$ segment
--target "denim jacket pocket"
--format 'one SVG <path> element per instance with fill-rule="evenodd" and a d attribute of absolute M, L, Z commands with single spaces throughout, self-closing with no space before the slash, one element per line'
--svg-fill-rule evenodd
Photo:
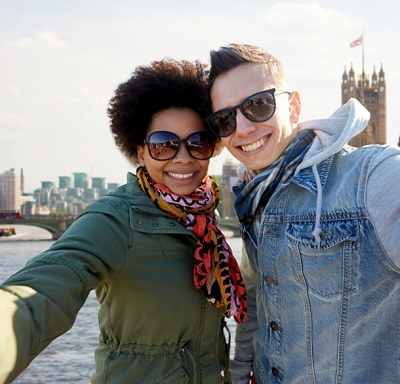
<path fill-rule="evenodd" d="M 295 278 L 301 283 L 305 284 L 313 291 L 317 294 L 324 297 L 354 290 L 358 288 L 358 272 L 359 256 L 356 249 L 356 242 L 359 236 L 359 228 L 357 220 L 351 219 L 346 219 L 338 220 L 336 216 L 333 220 L 326 219 L 320 223 L 322 231 L 321 238 L 320 249 L 318 249 L 318 244 L 312 233 L 314 228 L 314 222 L 292 222 L 288 224 L 287 235 L 290 241 L 296 266 Z"/>

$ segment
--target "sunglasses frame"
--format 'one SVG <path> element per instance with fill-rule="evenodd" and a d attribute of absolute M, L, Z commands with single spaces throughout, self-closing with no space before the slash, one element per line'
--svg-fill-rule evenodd
<path fill-rule="evenodd" d="M 173 159 L 178 153 L 180 148 L 181 143 L 185 143 L 188 154 L 193 158 L 197 160 L 207 160 L 211 158 L 214 153 L 216 140 L 211 133 L 207 131 L 197 131 L 192 133 L 184 139 L 182 139 L 174 133 L 169 131 L 156 131 L 153 132 L 145 138 L 143 144 L 147 146 L 149 154 L 151 158 L 157 161 L 165 161 Z M 164 159 L 155 158 L 152 153 L 150 146 L 152 143 L 149 141 L 152 136 L 158 133 L 165 133 L 170 134 L 176 137 L 176 140 L 171 140 L 178 143 L 177 148 L 175 152 L 171 157 Z M 212 146 L 212 150 L 210 156 L 203 158 L 198 158 L 193 155 L 188 145 L 188 140 L 191 136 L 195 134 L 199 134 L 199 133 L 203 134 L 207 134 L 210 139 Z"/>
<path fill-rule="evenodd" d="M 244 117 L 250 121 L 255 122 L 263 122 L 268 120 L 273 117 L 276 109 L 276 101 L 275 96 L 277 96 L 284 93 L 291 94 L 292 92 L 277 88 L 274 88 L 266 90 L 260 91 L 251 95 L 247 97 L 240 103 L 232 107 L 219 110 L 213 113 L 205 119 L 205 121 L 210 129 L 216 136 L 221 137 L 227 137 L 231 135 L 236 129 L 236 121 L 237 115 L 236 110 L 239 108 Z M 243 107 L 246 102 L 250 99 L 263 93 L 268 93 L 272 95 L 274 101 L 274 105 L 272 114 L 268 117 L 264 119 L 257 119 L 249 115 L 245 112 Z M 234 126 L 231 132 L 225 135 L 221 135 L 220 133 L 215 131 L 215 130 L 210 123 L 210 119 L 214 116 L 220 113 L 226 111 L 231 112 L 234 117 Z M 281 93 L 275 93 L 279 91 Z"/>

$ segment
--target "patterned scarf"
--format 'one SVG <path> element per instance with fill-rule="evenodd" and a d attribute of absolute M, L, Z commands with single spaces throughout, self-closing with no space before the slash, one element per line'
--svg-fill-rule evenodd
<path fill-rule="evenodd" d="M 247 313 L 245 285 L 238 265 L 230 247 L 221 231 L 217 227 L 214 213 L 219 201 L 219 190 L 212 178 L 207 175 L 199 186 L 190 196 L 178 195 L 173 193 L 164 184 L 157 184 L 153 181 L 144 167 L 139 167 L 136 174 L 139 184 L 143 190 L 156 205 L 196 235 L 197 241 L 194 256 L 194 284 L 196 289 L 204 293 L 210 304 L 214 304 L 218 307 L 225 306 L 225 317 L 233 316 L 239 324 L 246 320 Z"/>
<path fill-rule="evenodd" d="M 241 224 L 245 226 L 255 241 L 257 240 L 262 212 L 278 185 L 287 181 L 293 176 L 297 167 L 300 163 L 310 147 L 315 136 L 314 131 L 306 130 L 300 133 L 296 138 L 275 162 L 258 174 L 247 169 L 245 175 L 244 180 L 235 185 L 232 189 L 236 197 L 235 205 L 235 209 Z"/>

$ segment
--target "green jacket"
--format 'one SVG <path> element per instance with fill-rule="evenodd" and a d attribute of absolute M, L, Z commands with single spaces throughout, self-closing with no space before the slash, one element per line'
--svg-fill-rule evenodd
<path fill-rule="evenodd" d="M 141 190 L 134 175 L 128 173 L 128 183 L 87 207 L 63 236 L 46 251 L 30 261 L 27 266 L 5 282 L 0 293 L 0 330 L 9 338 L 6 346 L 0 334 L 0 362 L 5 361 L 6 354 L 9 362 L 0 364 L 0 383 L 10 383 L 52 340 L 69 330 L 91 290 L 95 289 L 99 304 L 100 345 L 95 352 L 96 370 L 91 379 L 91 383 L 199 383 L 230 383 L 229 365 L 229 346 L 226 342 L 223 331 L 226 326 L 223 316 L 224 309 L 211 306 L 193 286 L 193 255 L 196 239 L 193 234 L 155 206 Z M 8 336 L 15 332 L 16 340 Z"/>

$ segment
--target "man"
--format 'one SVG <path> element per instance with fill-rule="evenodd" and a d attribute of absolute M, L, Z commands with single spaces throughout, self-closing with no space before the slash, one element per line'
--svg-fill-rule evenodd
<path fill-rule="evenodd" d="M 240 221 L 245 251 L 241 268 L 245 279 L 248 297 L 248 321 L 237 328 L 235 357 L 231 365 L 235 383 L 248 383 L 252 371 L 258 383 L 383 383 L 400 383 L 400 149 L 388 146 L 370 146 L 357 149 L 347 145 L 348 140 L 363 130 L 368 123 L 369 112 L 353 98 L 329 118 L 300 123 L 301 100 L 298 92 L 290 90 L 280 61 L 258 47 L 233 44 L 211 52 L 211 66 L 210 79 L 213 114 L 207 118 L 208 124 L 234 157 L 244 165 L 238 171 L 240 181 L 234 188 L 236 199 L 235 207 Z"/>

